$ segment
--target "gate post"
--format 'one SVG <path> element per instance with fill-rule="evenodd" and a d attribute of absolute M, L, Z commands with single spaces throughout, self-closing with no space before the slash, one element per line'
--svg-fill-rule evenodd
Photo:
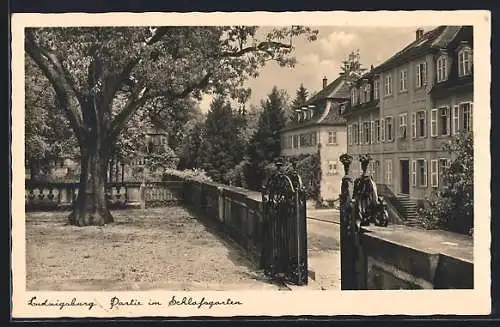
<path fill-rule="evenodd" d="M 358 229 L 357 229 L 353 198 L 353 181 L 349 174 L 349 169 L 353 159 L 351 155 L 347 153 L 340 156 L 340 160 L 344 167 L 344 171 L 345 175 L 342 179 L 340 199 L 340 237 L 341 259 L 341 290 L 354 290 L 358 289 L 356 265 L 357 251 L 356 241 L 358 236 Z"/>

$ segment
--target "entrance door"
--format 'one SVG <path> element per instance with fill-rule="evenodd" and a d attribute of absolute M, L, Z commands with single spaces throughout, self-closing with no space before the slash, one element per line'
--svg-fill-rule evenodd
<path fill-rule="evenodd" d="M 405 159 L 400 161 L 401 170 L 400 168 L 401 176 L 400 174 L 401 179 L 401 193 L 405 194 L 409 194 L 409 160 Z"/>

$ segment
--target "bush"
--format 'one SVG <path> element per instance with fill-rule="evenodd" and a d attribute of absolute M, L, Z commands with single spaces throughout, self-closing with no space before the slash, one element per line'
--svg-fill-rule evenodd
<path fill-rule="evenodd" d="M 167 169 L 164 174 L 164 178 L 169 175 L 184 179 L 193 179 L 201 181 L 206 181 L 211 182 L 212 180 L 207 174 L 206 172 L 200 169 L 191 169 L 181 170 Z"/>
<path fill-rule="evenodd" d="M 441 190 L 435 191 L 427 198 L 423 207 L 419 208 L 418 212 L 423 224 L 426 228 L 433 229 L 438 228 L 465 234 L 472 234 L 474 218 L 474 194 L 473 190 L 474 186 L 473 175 L 473 140 L 472 133 L 462 133 L 444 146 L 444 150 L 449 153 L 451 158 L 449 166 L 440 174 L 443 177 L 444 185 Z"/>

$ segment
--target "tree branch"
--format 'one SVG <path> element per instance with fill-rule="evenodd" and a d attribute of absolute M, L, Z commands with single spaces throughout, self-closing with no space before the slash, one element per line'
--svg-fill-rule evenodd
<path fill-rule="evenodd" d="M 157 27 L 155 28 L 150 28 L 150 31 L 152 35 L 152 36 L 148 38 L 147 37 L 145 41 L 147 45 L 151 45 L 155 43 L 161 39 L 167 32 L 168 31 L 168 27 Z"/>
<path fill-rule="evenodd" d="M 127 102 L 122 110 L 115 118 L 112 122 L 106 139 L 107 144 L 113 144 L 128 120 L 136 111 L 139 108 L 143 105 L 147 99 L 147 94 L 148 88 L 141 85 L 137 85 L 134 89 Z"/>
<path fill-rule="evenodd" d="M 63 67 L 58 57 L 51 51 L 43 48 L 35 42 L 34 37 L 31 31 L 27 30 L 25 38 L 25 49 L 28 54 L 35 62 L 39 67 L 52 85 L 56 93 L 56 95 L 62 107 L 64 108 L 70 122 L 77 138 L 80 142 L 82 139 L 82 129 L 83 119 L 81 109 L 81 97 L 67 75 L 67 71 Z"/>
<path fill-rule="evenodd" d="M 247 47 L 237 51 L 222 52 L 221 55 L 222 58 L 240 57 L 250 52 L 262 51 L 266 51 L 271 47 L 284 48 L 291 49 L 293 45 L 274 41 L 264 41 L 257 44 L 259 45 Z"/>
<path fill-rule="evenodd" d="M 208 84 L 213 73 L 209 72 L 203 77 L 199 81 L 188 84 L 184 90 L 180 92 L 174 92 L 170 90 L 166 91 L 167 96 L 171 99 L 177 99 L 186 97 L 189 94 L 196 89 L 201 89 L 205 88 Z"/>

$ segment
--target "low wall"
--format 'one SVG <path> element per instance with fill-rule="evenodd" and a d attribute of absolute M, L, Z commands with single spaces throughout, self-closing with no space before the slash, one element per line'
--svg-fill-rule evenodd
<path fill-rule="evenodd" d="M 390 225 L 386 227 L 363 227 L 360 238 L 361 254 L 359 263 L 362 273 L 358 280 L 362 289 L 380 290 L 387 289 L 473 289 L 473 239 L 469 236 L 440 231 L 431 231 L 399 225 Z"/>
<path fill-rule="evenodd" d="M 169 175 L 167 179 L 183 181 L 183 191 L 185 204 L 196 212 L 202 217 L 218 225 L 223 231 L 249 254 L 249 258 L 253 260 L 256 264 L 260 264 L 262 249 L 262 228 L 263 222 L 261 193 L 242 188 L 188 178 Z"/>
<path fill-rule="evenodd" d="M 173 205 L 178 204 L 183 200 L 182 186 L 182 182 L 178 181 L 167 181 L 165 182 L 151 182 L 143 183 L 139 182 L 109 183 L 106 186 L 108 204 L 111 209 L 131 208 L 132 207 L 142 208 Z M 25 211 L 50 210 L 63 210 L 70 209 L 77 197 L 78 193 L 78 183 L 53 182 L 40 182 L 25 180 Z"/>

